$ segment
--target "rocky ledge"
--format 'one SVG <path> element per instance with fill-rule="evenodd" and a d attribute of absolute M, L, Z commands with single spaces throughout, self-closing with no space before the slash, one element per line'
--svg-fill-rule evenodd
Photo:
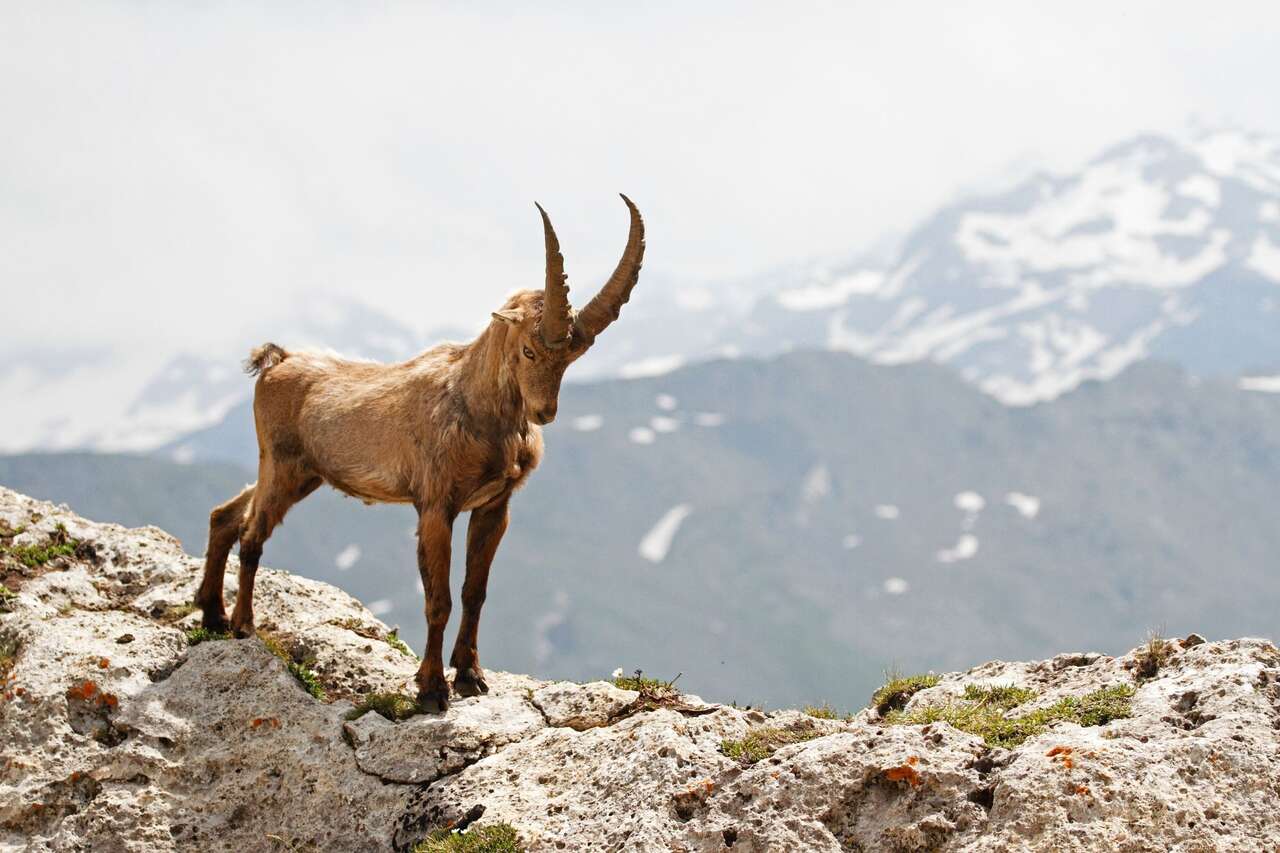
<path fill-rule="evenodd" d="M 764 712 L 712 704 L 653 684 L 552 682 L 491 671 L 489 695 L 455 701 L 445 716 L 413 715 L 411 680 L 418 661 L 361 604 L 336 588 L 279 571 L 262 570 L 258 583 L 259 637 L 246 640 L 203 638 L 189 607 L 200 566 L 174 539 L 156 528 L 133 530 L 79 519 L 67 509 L 0 491 L 0 850 L 411 850 L 434 833 L 434 850 L 497 826 L 517 840 L 502 850 L 1277 850 L 1280 842 L 1280 652 L 1266 640 L 1156 642 L 1125 655 L 1071 654 L 1038 663 L 987 663 L 968 672 L 903 680 L 854 717 L 839 720 L 823 710 Z"/>

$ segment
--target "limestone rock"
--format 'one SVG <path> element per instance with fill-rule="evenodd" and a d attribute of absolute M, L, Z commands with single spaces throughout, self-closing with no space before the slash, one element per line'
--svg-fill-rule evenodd
<path fill-rule="evenodd" d="M 608 682 L 599 681 L 584 685 L 561 681 L 549 684 L 533 692 L 532 701 L 539 708 L 550 725 L 568 727 L 580 731 L 606 725 L 636 704 L 640 694 L 635 691 L 621 689 Z"/>
<path fill-rule="evenodd" d="M 1280 843 L 1280 652 L 1266 639 L 1209 642 L 1196 635 L 1172 644 L 1154 676 L 1135 681 L 1134 657 L 1072 652 L 1039 662 L 992 662 L 943 677 L 909 699 L 907 714 L 963 701 L 967 689 L 1015 685 L 1035 692 L 1016 713 L 1046 709 L 1105 687 L 1132 686 L 1128 717 L 1089 727 L 1060 721 L 1012 748 L 995 748 L 947 724 L 893 725 L 868 709 L 847 720 L 815 719 L 796 711 L 747 711 L 684 697 L 654 702 L 606 683 L 549 682 L 490 670 L 488 695 L 455 700 L 446 715 L 419 715 L 395 724 L 373 713 L 347 719 L 360 694 L 391 691 L 411 696 L 417 661 L 386 642 L 387 627 L 341 590 L 283 572 L 260 570 L 256 608 L 260 630 L 315 671 L 327 698 L 313 698 L 259 638 L 188 643 L 185 632 L 199 622 L 189 607 L 201 566 L 162 531 L 91 523 L 66 510 L 0 489 L 0 529 L 26 528 L 9 543 L 38 544 L 65 531 L 79 545 L 39 567 L 19 567 L 0 554 L 0 575 L 17 590 L 0 617 L 0 850 L 407 850 L 434 828 L 508 822 L 529 851 L 556 850 L 941 850 L 1276 850 Z"/>

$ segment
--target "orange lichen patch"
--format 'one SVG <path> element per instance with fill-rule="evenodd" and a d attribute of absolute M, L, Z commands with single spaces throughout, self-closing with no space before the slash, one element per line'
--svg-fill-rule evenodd
<path fill-rule="evenodd" d="M 15 696 L 21 697 L 26 694 L 25 688 L 18 687 L 13 690 Z"/>
<path fill-rule="evenodd" d="M 883 773 L 885 779 L 892 782 L 906 781 L 913 787 L 919 786 L 922 782 L 920 774 L 909 764 L 905 764 L 900 766 L 886 769 Z"/>
<path fill-rule="evenodd" d="M 114 694 L 106 693 L 102 693 L 99 701 L 109 707 L 114 708 L 118 706 L 118 699 Z"/>
<path fill-rule="evenodd" d="M 107 669 L 110 665 L 109 659 L 105 658 L 101 658 L 97 664 L 100 669 Z"/>
<path fill-rule="evenodd" d="M 1089 794 L 1089 788 L 1084 785 L 1077 785 L 1074 790 L 1077 795 L 1084 796 Z"/>
<path fill-rule="evenodd" d="M 1070 755 L 1074 748 L 1067 746 L 1055 746 L 1045 754 L 1046 756 L 1051 758 L 1060 755 Z"/>
<path fill-rule="evenodd" d="M 68 689 L 66 694 L 69 699 L 77 699 L 87 701 L 97 693 L 97 685 L 91 681 L 87 680 Z"/>
<path fill-rule="evenodd" d="M 280 723 L 279 718 L 272 718 L 254 718 L 250 724 L 253 729 L 257 729 L 265 725 L 271 728 L 280 729 Z"/>
<path fill-rule="evenodd" d="M 1074 765 L 1073 758 L 1069 755 L 1064 755 L 1062 762 L 1063 767 L 1067 769 L 1071 769 Z"/>
<path fill-rule="evenodd" d="M 915 766 L 919 761 L 919 757 L 914 755 L 908 757 L 907 762 L 908 765 Z"/>

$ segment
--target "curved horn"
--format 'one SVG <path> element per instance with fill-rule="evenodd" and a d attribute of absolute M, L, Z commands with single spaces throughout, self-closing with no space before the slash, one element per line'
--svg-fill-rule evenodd
<path fill-rule="evenodd" d="M 550 348 L 561 348 L 567 343 L 570 335 L 569 323 L 571 318 L 568 294 L 567 276 L 564 271 L 564 260 L 559 248 L 558 239 L 545 209 L 535 202 L 543 220 L 546 258 L 546 279 L 544 289 L 544 303 L 541 324 L 542 341 Z"/>
<path fill-rule="evenodd" d="M 578 314 L 575 325 L 589 343 L 619 316 L 622 305 L 628 301 L 632 290 L 637 281 L 645 249 L 644 222 L 637 208 L 627 196 L 621 195 L 630 212 L 630 229 L 627 243 L 622 256 L 612 275 L 599 292 Z"/>

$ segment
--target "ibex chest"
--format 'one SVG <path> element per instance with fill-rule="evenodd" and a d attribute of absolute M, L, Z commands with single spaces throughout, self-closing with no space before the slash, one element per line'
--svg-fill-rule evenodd
<path fill-rule="evenodd" d="M 506 446 L 486 461 L 483 474 L 466 491 L 466 496 L 461 505 L 461 511 L 469 511 L 483 506 L 509 494 L 520 487 L 540 461 L 542 446 L 540 433 L 532 430 L 529 435 Z"/>

